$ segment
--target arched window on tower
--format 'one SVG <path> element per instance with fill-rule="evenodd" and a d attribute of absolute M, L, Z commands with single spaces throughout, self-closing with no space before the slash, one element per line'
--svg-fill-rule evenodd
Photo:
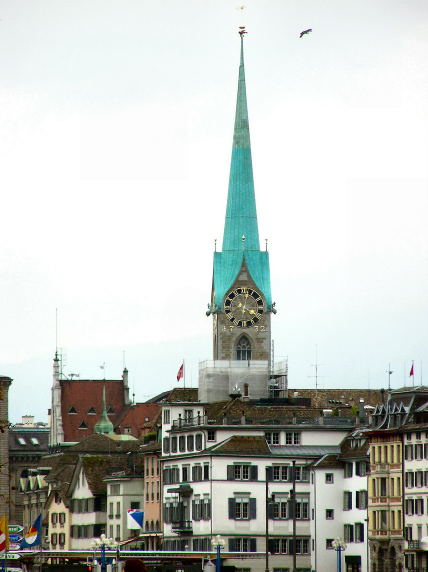
<path fill-rule="evenodd" d="M 236 359 L 239 360 L 251 360 L 251 344 L 247 336 L 243 335 L 238 341 L 236 348 Z"/>

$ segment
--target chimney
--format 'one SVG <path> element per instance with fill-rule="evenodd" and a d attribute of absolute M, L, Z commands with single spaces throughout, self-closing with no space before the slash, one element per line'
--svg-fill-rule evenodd
<path fill-rule="evenodd" d="M 366 413 L 364 405 L 365 405 L 365 402 L 363 398 L 360 398 L 359 403 L 359 418 L 360 422 L 364 422 L 366 418 Z"/>
<path fill-rule="evenodd" d="M 130 403 L 129 391 L 128 380 L 128 369 L 125 367 L 123 371 L 122 375 L 124 390 L 124 399 L 125 405 L 129 405 Z"/>

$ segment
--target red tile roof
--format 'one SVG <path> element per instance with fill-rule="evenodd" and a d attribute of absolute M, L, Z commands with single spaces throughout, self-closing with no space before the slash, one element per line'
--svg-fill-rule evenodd
<path fill-rule="evenodd" d="M 151 431 L 159 417 L 160 411 L 160 406 L 156 403 L 137 403 L 125 407 L 114 423 L 116 432 L 124 433 L 125 428 L 131 428 L 131 435 L 137 438 Z"/>
<path fill-rule="evenodd" d="M 62 415 L 64 434 L 64 441 L 80 441 L 83 437 L 92 433 L 95 424 L 99 418 L 102 408 L 102 390 L 104 383 L 106 388 L 106 401 L 107 409 L 112 408 L 115 414 L 109 414 L 109 418 L 114 424 L 119 415 L 125 407 L 124 396 L 124 380 L 61 380 L 62 402 Z M 87 429 L 78 429 L 82 424 L 86 425 Z M 68 413 L 72 407 L 77 413 Z M 92 408 L 95 410 L 95 414 L 87 412 Z"/>

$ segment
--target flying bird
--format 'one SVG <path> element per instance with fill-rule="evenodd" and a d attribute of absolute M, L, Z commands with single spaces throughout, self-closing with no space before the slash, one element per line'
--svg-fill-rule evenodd
<path fill-rule="evenodd" d="M 312 32 L 312 29 L 307 29 L 303 31 L 300 34 L 300 38 L 304 37 L 303 36 Z"/>

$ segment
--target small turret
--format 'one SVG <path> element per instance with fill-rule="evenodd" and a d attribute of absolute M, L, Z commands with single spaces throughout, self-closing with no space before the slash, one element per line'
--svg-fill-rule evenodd
<path fill-rule="evenodd" d="M 99 419 L 96 423 L 94 427 L 94 433 L 101 434 L 114 434 L 114 428 L 113 424 L 108 417 L 107 412 L 106 403 L 105 388 L 105 384 L 103 387 L 102 407 L 102 411 Z"/>

